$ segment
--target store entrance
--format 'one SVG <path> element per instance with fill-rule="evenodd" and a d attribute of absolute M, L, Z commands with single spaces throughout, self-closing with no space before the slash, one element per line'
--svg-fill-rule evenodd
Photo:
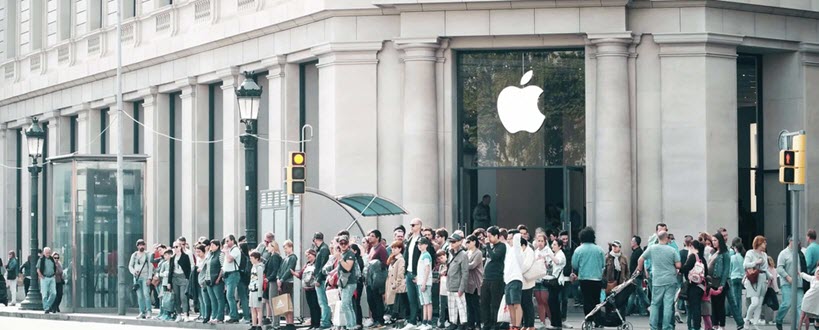
<path fill-rule="evenodd" d="M 563 230 L 572 231 L 572 238 L 586 224 L 585 203 L 585 167 L 560 166 L 543 168 L 494 168 L 464 169 L 461 191 L 468 195 L 462 202 L 461 214 L 465 216 L 463 225 L 470 231 L 474 229 L 473 220 L 474 211 L 484 195 L 489 195 L 491 199 L 489 210 L 491 224 L 504 228 L 513 228 L 522 223 L 532 230 L 539 227 L 552 231 L 556 234 Z"/>

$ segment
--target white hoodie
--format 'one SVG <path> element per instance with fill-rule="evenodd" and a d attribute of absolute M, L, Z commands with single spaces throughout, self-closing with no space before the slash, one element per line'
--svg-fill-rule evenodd
<path fill-rule="evenodd" d="M 511 246 L 507 246 L 504 264 L 504 281 L 507 285 L 515 280 L 523 282 L 523 279 L 521 266 L 523 263 L 523 257 L 521 249 L 520 240 L 521 235 L 516 233 L 513 237 Z"/>

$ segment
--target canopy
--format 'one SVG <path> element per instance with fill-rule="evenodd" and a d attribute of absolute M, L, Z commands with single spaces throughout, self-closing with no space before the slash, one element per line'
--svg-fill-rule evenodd
<path fill-rule="evenodd" d="M 360 214 L 365 217 L 398 215 L 407 214 L 406 210 L 392 201 L 382 197 L 372 194 L 367 194 L 362 193 L 356 194 L 337 196 L 336 199 L 341 203 L 351 208 Z"/>

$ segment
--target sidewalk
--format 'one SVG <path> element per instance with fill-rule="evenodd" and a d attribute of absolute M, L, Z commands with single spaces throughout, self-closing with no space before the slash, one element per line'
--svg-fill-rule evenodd
<path fill-rule="evenodd" d="M 12 307 L 8 307 L 0 305 L 0 316 L 30 319 L 71 321 L 78 322 L 88 322 L 108 324 L 118 324 L 142 326 L 165 327 L 171 327 L 191 329 L 243 330 L 247 329 L 250 326 L 246 324 L 221 324 L 217 325 L 205 324 L 198 322 L 177 322 L 153 320 L 138 320 L 135 313 L 129 314 L 122 316 L 114 314 L 90 313 L 68 313 L 46 314 L 42 311 L 24 311 L 19 309 L 19 305 Z M 297 323 L 296 328 L 303 328 Z"/>

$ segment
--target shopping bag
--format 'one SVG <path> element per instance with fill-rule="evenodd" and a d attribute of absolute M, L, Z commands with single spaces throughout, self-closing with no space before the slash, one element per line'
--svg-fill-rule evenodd
<path fill-rule="evenodd" d="M 502 298 L 498 312 L 497 317 L 497 322 L 500 323 L 511 323 L 511 317 L 508 308 L 507 304 L 505 302 L 505 294 Z"/>
<path fill-rule="evenodd" d="M 346 319 L 343 314 L 342 309 L 342 302 L 340 301 L 336 301 L 336 303 L 332 305 L 331 304 L 332 310 L 332 322 L 336 327 L 340 327 L 344 325 L 346 325 Z"/>
<path fill-rule="evenodd" d="M 332 306 L 337 302 L 340 300 L 340 293 L 338 289 L 328 289 L 330 290 L 326 290 L 326 295 L 328 303 L 328 306 Z"/>
<path fill-rule="evenodd" d="M 283 294 L 275 297 L 271 299 L 271 303 L 273 307 L 273 311 L 274 315 L 278 316 L 283 315 L 287 313 L 293 312 L 293 307 L 290 294 Z"/>

